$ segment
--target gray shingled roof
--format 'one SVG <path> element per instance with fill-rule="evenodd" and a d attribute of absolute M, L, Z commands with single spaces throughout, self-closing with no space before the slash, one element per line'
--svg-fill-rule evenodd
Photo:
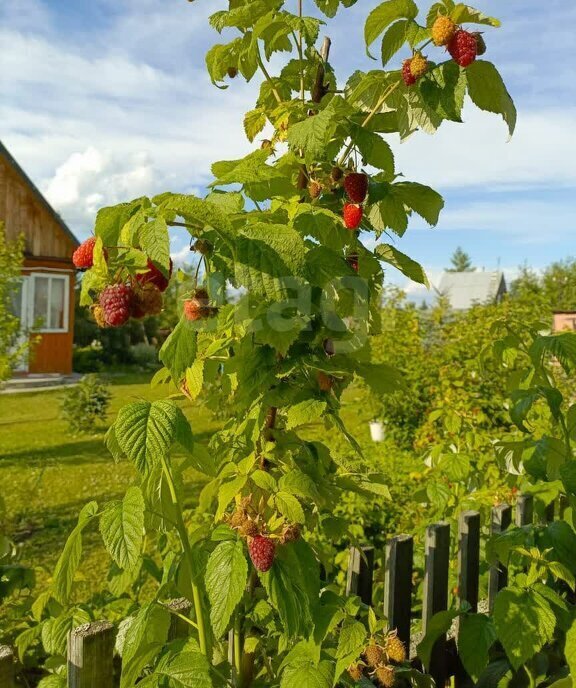
<path fill-rule="evenodd" d="M 441 294 L 447 297 L 452 307 L 457 310 L 471 308 L 474 304 L 493 303 L 499 295 L 506 292 L 506 286 L 503 273 L 499 271 L 490 272 L 480 271 L 472 272 L 444 272 L 441 278 L 438 289 Z"/>

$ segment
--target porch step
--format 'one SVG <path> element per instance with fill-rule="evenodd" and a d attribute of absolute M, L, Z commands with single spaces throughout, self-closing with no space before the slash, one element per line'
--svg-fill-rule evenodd
<path fill-rule="evenodd" d="M 29 374 L 24 376 L 14 377 L 0 385 L 0 394 L 9 394 L 28 393 L 45 389 L 63 389 L 75 385 L 82 376 L 78 374 L 65 375 L 59 374 Z"/>

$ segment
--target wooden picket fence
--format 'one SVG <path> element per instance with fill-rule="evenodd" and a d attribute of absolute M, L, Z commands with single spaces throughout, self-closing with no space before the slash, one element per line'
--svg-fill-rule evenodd
<path fill-rule="evenodd" d="M 72 629 L 68 639 L 68 688 L 114 688 L 114 668 L 113 663 L 115 632 L 112 624 L 105 621 L 98 621 Z M 411 631 L 413 619 L 412 607 L 414 540 L 411 535 L 399 535 L 387 541 L 384 559 L 384 614 L 407 648 L 415 646 Z M 428 526 L 424 542 L 425 556 L 424 585 L 422 608 L 422 633 L 426 633 L 433 615 L 448 608 L 448 598 L 450 555 L 450 524 L 442 522 Z M 461 602 L 467 602 L 473 612 L 478 610 L 479 598 L 481 522 L 480 514 L 475 511 L 466 511 L 460 514 L 458 529 L 458 596 Z M 458 659 L 458 639 L 456 631 L 455 637 L 440 637 L 433 647 L 429 671 L 438 686 L 445 686 L 448 679 L 453 676 L 458 687 L 471 683 Z M 351 547 L 347 583 L 347 594 L 357 594 L 365 604 L 372 604 L 375 551 L 373 547 Z M 7 646 L 0 646 L 0 688 L 16 688 L 16 664 L 13 649 Z M 505 565 L 497 564 L 490 568 L 486 611 L 491 614 L 496 595 L 507 583 L 508 575 Z M 176 600 L 169 605 L 179 616 L 173 614 L 170 639 L 186 636 L 190 626 L 179 617 L 190 614 L 191 606 L 187 600 Z M 490 532 L 497 535 L 512 524 L 513 508 L 506 503 L 492 508 Z M 534 518 L 533 497 L 520 494 L 515 509 L 515 524 L 521 526 L 532 523 Z M 554 520 L 554 505 L 546 511 L 546 520 Z"/>

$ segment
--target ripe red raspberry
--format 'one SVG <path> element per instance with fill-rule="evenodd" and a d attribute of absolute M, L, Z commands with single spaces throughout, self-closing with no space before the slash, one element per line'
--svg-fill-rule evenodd
<path fill-rule="evenodd" d="M 96 241 L 96 237 L 92 236 L 81 244 L 73 253 L 72 260 L 75 267 L 79 269 L 90 269 L 93 265 L 93 253 Z"/>
<path fill-rule="evenodd" d="M 354 230 L 358 228 L 362 219 L 363 213 L 362 207 L 358 205 L 348 203 L 344 205 L 343 212 L 343 217 L 345 225 L 348 229 Z"/>
<path fill-rule="evenodd" d="M 100 294 L 99 303 L 103 310 L 105 322 L 109 326 L 114 327 L 118 327 L 126 323 L 130 317 L 133 295 L 133 290 L 129 285 L 121 284 L 117 284 L 106 287 Z"/>
<path fill-rule="evenodd" d="M 456 63 L 465 68 L 475 61 L 478 51 L 478 45 L 476 37 L 471 33 L 462 29 L 457 31 L 447 47 L 448 51 Z"/>
<path fill-rule="evenodd" d="M 406 85 L 410 86 L 416 83 L 417 79 L 412 73 L 411 68 L 411 61 L 412 60 L 408 59 L 403 62 L 401 73 L 402 73 L 402 77 Z"/>
<path fill-rule="evenodd" d="M 367 175 L 360 173 L 349 173 L 345 178 L 343 184 L 346 192 L 350 200 L 355 203 L 362 203 L 366 198 L 368 187 L 368 179 Z"/>
<path fill-rule="evenodd" d="M 155 315 L 159 314 L 162 310 L 163 306 L 163 301 L 162 294 L 156 285 L 149 283 L 135 290 L 131 306 L 131 315 L 135 318 L 142 318 L 146 316 Z"/>
<path fill-rule="evenodd" d="M 267 537 L 261 535 L 257 535 L 250 542 L 248 546 L 249 552 L 252 562 L 257 570 L 263 572 L 269 571 L 272 566 L 275 556 L 275 544 L 273 540 Z"/>
<path fill-rule="evenodd" d="M 154 284 L 162 293 L 166 290 L 169 284 L 169 281 L 172 274 L 173 266 L 172 260 L 170 260 L 169 267 L 169 275 L 167 278 L 149 259 L 147 262 L 148 271 L 136 276 L 137 281 L 142 285 L 147 284 Z"/>

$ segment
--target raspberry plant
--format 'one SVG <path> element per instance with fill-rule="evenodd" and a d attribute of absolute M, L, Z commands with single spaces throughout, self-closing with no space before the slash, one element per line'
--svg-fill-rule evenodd
<path fill-rule="evenodd" d="M 82 281 L 82 304 L 93 306 L 95 317 L 108 326 L 121 325 L 129 316 L 134 292 L 153 275 L 170 280 L 170 231 L 188 232 L 199 260 L 196 278 L 189 281 L 181 319 L 159 352 L 163 368 L 153 382 L 166 385 L 167 398 L 153 403 L 138 400 L 121 410 L 106 439 L 113 456 L 134 462 L 139 478 L 120 501 L 85 506 L 55 571 L 52 592 L 35 610 L 41 618 L 50 599 L 59 613 L 51 629 L 75 614 L 69 607 L 75 572 L 80 560 L 82 530 L 96 520 L 113 562 L 110 577 L 119 591 L 147 576 L 153 582 L 154 600 L 139 606 L 122 630 L 122 686 L 169 686 L 330 686 L 360 680 L 365 685 L 421 680 L 405 662 L 400 648 L 366 664 L 365 651 L 394 634 L 373 612 L 322 581 L 312 533 L 341 538 L 348 525 L 331 514 L 345 492 L 388 497 L 382 476 L 371 472 L 339 415 L 342 392 L 358 375 L 379 393 L 397 390 L 403 381 L 391 366 L 372 363 L 369 335 L 378 331 L 384 268 L 391 264 L 416 281 L 427 283 L 423 268 L 396 248 L 391 236 L 402 237 L 414 212 L 435 226 L 444 201 L 433 189 L 400 176 L 389 141 L 421 131 L 431 134 L 445 121 L 460 122 L 466 92 L 478 107 L 500 114 L 513 132 L 515 108 L 494 65 L 472 58 L 471 34 L 462 25 L 499 26 L 497 21 L 468 6 L 444 0 L 423 13 L 413 0 L 386 0 L 371 11 L 364 26 L 367 50 L 380 42 L 382 66 L 338 80 L 329 60 L 326 20 L 354 5 L 356 0 L 230 0 L 229 9 L 213 13 L 209 23 L 228 40 L 211 48 L 206 58 L 210 78 L 221 89 L 233 86 L 233 79 L 263 77 L 255 107 L 243 118 L 246 135 L 255 148 L 242 159 L 214 162 L 209 193 L 203 198 L 171 192 L 102 209 L 97 216 L 90 269 Z M 216 380 L 227 393 L 233 415 L 205 446 L 196 440 L 179 403 L 183 396 L 192 399 Z M 168 642 L 169 611 L 163 601 L 181 595 L 193 601 L 190 640 Z M 443 36 L 464 35 L 466 69 L 459 66 L 442 47 L 432 46 L 432 28 L 440 16 Z M 322 422 L 327 432 L 346 437 L 349 452 L 333 452 L 327 442 L 308 440 L 305 425 Z M 187 484 L 205 477 L 197 515 L 185 510 Z M 408 54 L 410 80 L 396 54 Z M 286 56 L 279 73 L 272 74 L 271 57 L 276 65 Z M 238 298 L 228 304 L 225 293 L 232 288 Z M 174 457 L 176 445 L 186 456 Z"/>

